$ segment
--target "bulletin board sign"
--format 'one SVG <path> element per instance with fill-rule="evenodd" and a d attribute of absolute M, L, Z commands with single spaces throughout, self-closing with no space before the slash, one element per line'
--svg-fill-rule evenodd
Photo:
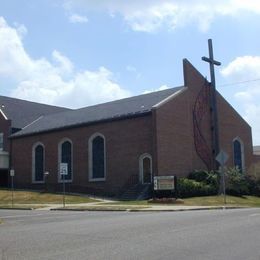
<path fill-rule="evenodd" d="M 154 176 L 154 190 L 157 191 L 164 191 L 171 190 L 171 191 L 175 189 L 175 176 Z"/>

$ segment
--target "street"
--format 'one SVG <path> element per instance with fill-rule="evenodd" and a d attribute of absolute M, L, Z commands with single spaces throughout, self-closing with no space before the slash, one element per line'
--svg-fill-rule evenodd
<path fill-rule="evenodd" d="M 208 210 L 177 212 L 93 212 L 59 211 L 0 210 L 0 218 L 3 222 L 0 226 L 0 259 L 114 259 L 149 259 L 208 260 L 232 259 L 237 260 L 260 260 L 260 209 L 232 209 L 227 210 Z"/>

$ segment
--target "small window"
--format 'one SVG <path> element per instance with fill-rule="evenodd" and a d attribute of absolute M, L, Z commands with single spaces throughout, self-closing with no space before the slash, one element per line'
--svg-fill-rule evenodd
<path fill-rule="evenodd" d="M 141 155 L 139 159 L 139 177 L 140 183 L 144 184 L 148 184 L 152 182 L 152 158 L 150 154 L 144 153 L 146 154 Z"/>
<path fill-rule="evenodd" d="M 89 161 L 90 179 L 93 180 L 104 180 L 105 178 L 105 141 L 104 137 L 99 134 L 91 137 L 89 141 Z"/>
<path fill-rule="evenodd" d="M 3 133 L 0 133 L 0 151 L 3 151 L 4 147 L 4 143 L 3 145 L 4 139 L 3 141 L 4 137 Z"/>
<path fill-rule="evenodd" d="M 33 182 L 43 182 L 44 180 L 44 148 L 42 144 L 37 144 L 39 145 L 34 146 L 33 151 Z"/>
<path fill-rule="evenodd" d="M 62 163 L 67 163 L 68 167 L 68 173 L 67 175 L 63 175 L 66 181 L 72 181 L 72 145 L 71 141 L 67 140 L 62 142 L 59 145 L 59 164 Z M 59 176 L 59 179 L 62 180 L 62 176 Z"/>
<path fill-rule="evenodd" d="M 238 168 L 242 173 L 243 171 L 244 155 L 243 146 L 242 142 L 238 139 L 235 139 L 233 142 L 233 152 L 234 166 Z"/>

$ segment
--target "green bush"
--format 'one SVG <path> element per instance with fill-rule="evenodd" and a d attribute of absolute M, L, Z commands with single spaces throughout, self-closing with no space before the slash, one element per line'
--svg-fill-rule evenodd
<path fill-rule="evenodd" d="M 228 194 L 237 196 L 248 195 L 250 194 L 250 186 L 245 174 L 240 171 L 237 167 L 233 167 L 235 168 L 228 168 L 226 172 L 226 193 Z"/>
<path fill-rule="evenodd" d="M 258 180 L 254 178 L 251 176 L 246 176 L 246 180 L 248 184 L 249 193 L 250 195 L 254 195 L 260 197 L 260 179 Z"/>
<path fill-rule="evenodd" d="M 212 171 L 195 171 L 191 173 L 190 173 L 188 177 L 188 179 L 192 179 L 198 182 L 203 182 L 205 184 L 210 185 L 217 189 L 218 189 L 219 185 L 219 179 L 220 181 L 219 174 L 219 173 Z"/>
<path fill-rule="evenodd" d="M 217 189 L 213 186 L 202 182 L 198 182 L 194 180 L 186 178 L 181 178 L 179 179 L 178 180 L 177 186 L 178 192 L 178 196 L 182 198 L 188 197 L 199 196 L 206 196 L 213 195 L 217 194 Z"/>
<path fill-rule="evenodd" d="M 203 171 L 196 170 L 192 172 L 191 172 L 188 177 L 188 179 L 190 179 L 194 180 L 198 182 L 204 182 L 208 177 L 208 173 L 207 171 Z"/>
<path fill-rule="evenodd" d="M 220 182 L 220 173 L 212 171 L 195 171 L 189 174 L 188 178 L 182 178 L 178 179 L 178 185 L 177 183 L 179 197 L 205 196 L 210 195 L 215 195 L 219 192 Z M 225 175 L 226 185 L 226 193 L 232 195 L 238 196 L 247 195 L 251 195 L 260 196 L 260 180 L 253 179 L 253 178 L 243 173 L 237 168 L 228 168 Z"/>

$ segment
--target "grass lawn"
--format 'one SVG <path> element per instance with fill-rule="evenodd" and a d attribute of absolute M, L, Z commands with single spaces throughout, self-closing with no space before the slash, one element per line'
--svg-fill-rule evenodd
<path fill-rule="evenodd" d="M 188 198 L 184 199 L 184 205 L 188 205 L 195 206 L 193 205 L 206 206 L 214 206 L 223 205 L 223 196 L 209 196 L 205 197 L 198 197 Z M 241 197 L 231 196 L 227 195 L 229 196 L 226 196 L 226 201 L 227 205 L 236 206 L 241 206 L 256 207 L 260 207 L 260 197 L 250 196 L 245 196 Z"/>
<path fill-rule="evenodd" d="M 150 203 L 146 200 L 140 201 L 117 201 L 109 203 L 101 203 L 97 206 L 95 205 L 83 206 L 73 206 L 73 204 L 84 203 L 96 202 L 99 200 L 95 200 L 83 195 L 66 195 L 65 202 L 66 200 L 67 207 L 73 208 L 84 209 L 94 210 L 94 209 L 98 210 L 102 208 L 105 210 L 110 210 L 115 209 L 119 210 L 144 208 L 158 205 L 181 206 L 223 206 L 223 196 L 218 196 L 196 197 L 181 199 L 176 203 Z M 37 208 L 42 207 L 46 204 L 62 204 L 63 200 L 63 195 L 59 194 L 31 191 L 14 190 L 14 208 Z M 239 197 L 231 196 L 226 196 L 227 206 L 260 207 L 260 197 L 248 196 Z M 12 207 L 11 202 L 12 194 L 10 190 L 4 189 L 0 189 L 0 207 Z"/>
<path fill-rule="evenodd" d="M 25 191 L 15 190 L 14 193 L 14 203 L 16 207 L 19 204 L 61 204 L 63 201 L 63 195 L 50 193 L 31 191 Z M 91 199 L 85 196 L 71 195 L 66 195 L 65 199 L 66 203 L 76 204 L 77 203 L 85 203 L 94 202 L 98 200 Z M 0 189 L 0 206 L 4 207 L 5 206 L 10 206 L 12 202 L 12 194 L 10 190 L 2 189 Z"/>
<path fill-rule="evenodd" d="M 182 205 L 187 206 L 223 206 L 223 196 L 206 196 L 204 197 L 198 197 L 186 198 L 181 200 L 176 203 L 150 203 L 146 200 L 138 201 L 118 201 L 113 203 L 105 204 L 108 205 L 114 205 L 118 204 L 123 205 L 142 205 L 146 206 L 167 205 L 175 206 L 173 205 L 180 206 Z M 260 197 L 250 196 L 245 196 L 241 197 L 231 196 L 227 195 L 226 198 L 227 205 L 234 206 L 256 207 L 260 207 Z"/>

